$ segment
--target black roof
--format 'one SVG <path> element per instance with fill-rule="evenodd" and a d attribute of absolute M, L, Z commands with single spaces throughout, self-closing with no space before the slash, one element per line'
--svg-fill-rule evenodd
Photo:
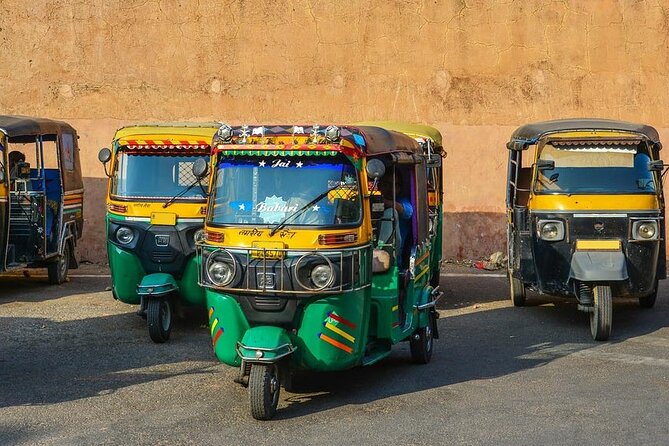
<path fill-rule="evenodd" d="M 602 130 L 631 132 L 645 137 L 653 143 L 659 143 L 659 136 L 657 130 L 651 126 L 620 121 L 604 119 L 594 119 L 587 118 L 583 119 L 566 119 L 546 121 L 528 124 L 522 126 L 515 130 L 511 137 L 510 144 L 514 143 L 523 143 L 527 145 L 535 144 L 538 140 L 547 135 L 553 133 L 567 131 L 590 130 Z"/>
<path fill-rule="evenodd" d="M 44 134 L 56 134 L 65 131 L 75 134 L 77 132 L 68 124 L 64 122 L 43 118 L 37 118 L 22 116 L 16 116 L 0 115 L 0 131 L 9 137 L 13 137 Z"/>

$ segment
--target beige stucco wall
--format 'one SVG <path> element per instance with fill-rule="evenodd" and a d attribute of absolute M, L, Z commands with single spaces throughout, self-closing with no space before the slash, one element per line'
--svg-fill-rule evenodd
<path fill-rule="evenodd" d="M 663 0 L 569 0 L 333 1 L 230 0 L 225 2 L 102 0 L 30 0 L 1 0 L 0 5 L 0 113 L 35 115 L 67 120 L 79 130 L 86 183 L 86 234 L 80 249 L 83 259 L 104 260 L 103 195 L 104 174 L 96 159 L 98 147 L 108 144 L 116 127 L 136 121 L 217 119 L 233 123 L 323 123 L 378 119 L 393 119 L 431 124 L 442 130 L 449 155 L 445 163 L 447 255 L 476 257 L 504 247 L 504 212 L 505 141 L 516 126 L 529 121 L 575 116 L 595 116 L 645 122 L 668 129 L 669 90 L 665 68 L 669 59 L 669 5 Z"/>

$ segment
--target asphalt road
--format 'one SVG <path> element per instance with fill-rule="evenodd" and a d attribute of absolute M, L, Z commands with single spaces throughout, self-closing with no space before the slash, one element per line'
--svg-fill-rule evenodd
<path fill-rule="evenodd" d="M 204 314 L 197 312 L 177 325 L 168 344 L 156 345 L 149 340 L 144 321 L 134 314 L 135 308 L 113 301 L 106 277 L 78 277 L 61 286 L 48 286 L 41 278 L 0 278 L 0 444 L 403 444 L 667 444 L 669 440 L 669 283 L 662 285 L 655 309 L 641 310 L 634 301 L 620 301 L 615 305 L 612 339 L 600 344 L 590 339 L 587 315 L 577 312 L 574 302 L 533 296 L 525 308 L 512 308 L 507 301 L 506 280 L 500 277 L 458 276 L 474 272 L 470 269 L 452 269 L 441 281 L 447 292 L 440 305 L 440 333 L 430 365 L 412 365 L 407 344 L 397 345 L 391 357 L 377 365 L 344 372 L 303 376 L 299 393 L 282 392 L 277 418 L 263 423 L 250 418 L 246 390 L 232 381 L 236 371 L 217 362 L 211 350 Z"/>

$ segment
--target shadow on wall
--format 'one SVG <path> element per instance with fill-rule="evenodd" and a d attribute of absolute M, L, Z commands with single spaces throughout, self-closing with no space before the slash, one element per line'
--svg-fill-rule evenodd
<path fill-rule="evenodd" d="M 96 263 L 107 263 L 106 246 L 105 220 L 106 206 L 105 202 L 106 196 L 107 178 L 102 178 L 84 177 L 84 224 L 83 235 L 78 244 L 77 251 L 80 261 L 86 261 Z"/>
<path fill-rule="evenodd" d="M 443 233 L 443 259 L 477 259 L 489 256 L 493 253 L 498 251 L 505 252 L 506 246 L 506 214 L 489 212 L 448 212 L 444 214 Z"/>

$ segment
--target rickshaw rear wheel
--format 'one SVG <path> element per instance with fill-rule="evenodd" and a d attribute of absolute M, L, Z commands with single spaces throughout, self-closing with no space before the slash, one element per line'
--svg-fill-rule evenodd
<path fill-rule="evenodd" d="M 650 295 L 642 297 L 639 298 L 639 304 L 641 308 L 652 308 L 654 305 L 657 297 L 658 287 L 658 283 L 656 280 L 654 290 Z"/>
<path fill-rule="evenodd" d="M 173 323 L 171 304 L 167 298 L 149 298 L 146 311 L 147 317 L 147 322 L 150 338 L 156 343 L 165 343 L 169 338 Z"/>
<path fill-rule="evenodd" d="M 426 364 L 430 362 L 433 350 L 433 327 L 435 323 L 434 317 L 430 315 L 428 324 L 424 327 L 418 329 L 410 338 L 410 348 L 412 359 L 415 363 Z"/>
<path fill-rule="evenodd" d="M 252 364 L 249 379 L 249 397 L 251 414 L 255 420 L 268 420 L 274 417 L 278 405 L 280 390 L 280 381 L 278 372 L 278 368 L 276 364 Z"/>
<path fill-rule="evenodd" d="M 590 326 L 593 339 L 599 341 L 606 341 L 610 336 L 612 324 L 612 298 L 610 286 L 598 285 L 593 288 L 593 295 L 594 303 L 590 317 Z"/>
<path fill-rule="evenodd" d="M 66 244 L 65 248 L 62 255 L 58 256 L 57 260 L 53 262 L 48 265 L 48 278 L 49 284 L 58 285 L 63 283 L 67 280 L 69 268 L 71 252 L 70 251 L 70 245 Z"/>
<path fill-rule="evenodd" d="M 512 276 L 511 272 L 509 272 L 509 288 L 510 298 L 514 306 L 521 307 L 525 305 L 526 297 L 526 293 L 524 285 L 522 281 Z"/>

